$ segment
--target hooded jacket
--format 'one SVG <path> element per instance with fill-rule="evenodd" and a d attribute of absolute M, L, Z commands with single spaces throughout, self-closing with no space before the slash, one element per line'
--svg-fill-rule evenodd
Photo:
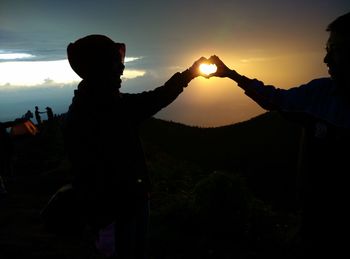
<path fill-rule="evenodd" d="M 65 129 L 65 143 L 70 160 L 74 177 L 73 186 L 77 194 L 78 203 L 90 214 L 100 214 L 96 217 L 114 217 L 116 213 L 131 213 L 134 206 L 145 200 L 146 194 L 150 189 L 150 182 L 138 131 L 140 123 L 150 117 L 169 104 L 181 93 L 189 81 L 186 73 L 177 73 L 163 85 L 151 91 L 135 94 L 121 94 L 118 89 L 102 85 L 107 83 L 90 82 L 83 80 L 76 91 L 68 112 Z M 97 83 L 104 86 L 96 87 Z"/>

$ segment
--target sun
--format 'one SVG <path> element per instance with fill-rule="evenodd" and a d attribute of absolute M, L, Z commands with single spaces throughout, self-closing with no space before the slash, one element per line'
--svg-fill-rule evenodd
<path fill-rule="evenodd" d="M 217 66 L 214 64 L 210 64 L 204 63 L 199 66 L 199 68 L 200 72 L 206 75 L 209 75 L 216 72 L 217 70 Z"/>

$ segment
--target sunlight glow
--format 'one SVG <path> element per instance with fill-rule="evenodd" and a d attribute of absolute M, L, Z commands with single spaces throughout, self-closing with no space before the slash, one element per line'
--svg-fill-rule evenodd
<path fill-rule="evenodd" d="M 0 50 L 0 60 L 14 60 L 23 59 L 34 58 L 35 56 L 31 54 L 19 52 L 19 53 L 8 52 L 3 50 Z"/>
<path fill-rule="evenodd" d="M 217 70 L 217 66 L 214 64 L 206 64 L 204 63 L 200 65 L 199 68 L 201 72 L 202 73 L 206 75 L 209 75 L 216 72 Z"/>
<path fill-rule="evenodd" d="M 123 74 L 122 78 L 125 79 L 133 79 L 139 77 L 144 76 L 146 72 L 142 70 L 130 70 L 126 69 Z"/>
<path fill-rule="evenodd" d="M 10 60 L 25 59 L 32 58 L 36 56 L 30 54 L 24 53 L 1 53 L 0 51 L 0 60 Z"/>
<path fill-rule="evenodd" d="M 137 60 L 139 60 L 143 58 L 141 57 L 125 57 L 125 61 L 124 59 L 125 63 L 130 62 Z"/>
<path fill-rule="evenodd" d="M 80 81 L 80 79 L 69 66 L 68 60 L 58 60 L 56 61 L 26 61 L 18 62 L 14 61 L 10 62 L 4 62 L 0 63 L 0 68 L 1 74 L 0 81 L 0 85 L 21 86 L 33 86 L 43 84 L 48 82 L 65 83 L 77 81 Z"/>
<path fill-rule="evenodd" d="M 3 90 L 5 88 L 26 87 L 31 87 L 43 85 L 63 85 L 75 83 L 81 81 L 81 79 L 71 68 L 67 59 L 62 60 L 48 61 L 14 61 L 0 62 L 0 71 L 1 75 L 0 80 L 0 86 Z M 142 70 L 130 70 L 126 69 L 124 72 L 123 79 L 131 79 L 142 76 L 146 73 Z M 134 61 L 141 58 L 135 58 L 131 57 L 127 58 L 126 62 Z"/>

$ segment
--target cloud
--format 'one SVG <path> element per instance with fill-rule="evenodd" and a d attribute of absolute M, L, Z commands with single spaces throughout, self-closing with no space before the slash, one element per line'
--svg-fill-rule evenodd
<path fill-rule="evenodd" d="M 144 57 L 125 57 L 125 61 L 126 63 L 131 62 L 142 59 Z"/>
<path fill-rule="evenodd" d="M 48 78 L 53 81 L 60 83 L 65 83 L 79 80 L 78 76 L 70 69 L 69 65 L 67 60 L 57 60 L 55 61 L 21 61 L 1 62 L 0 65 L 1 76 L 0 79 L 0 86 L 25 86 L 29 87 L 31 86 L 40 85 L 46 82 Z"/>
<path fill-rule="evenodd" d="M 11 53 L 0 50 L 0 61 L 17 60 L 28 59 L 33 58 L 36 56 L 28 53 Z"/>
<path fill-rule="evenodd" d="M 250 63 L 265 62 L 267 60 L 271 60 L 271 58 L 257 57 L 255 58 L 253 58 L 241 59 L 240 62 L 245 63 Z"/>
<path fill-rule="evenodd" d="M 51 61 L 18 61 L 15 59 L 28 57 L 31 55 L 24 53 L 13 53 L 10 56 L 6 55 L 8 59 L 12 58 L 13 60 L 6 62 L 0 62 L 0 71 L 1 75 L 0 80 L 0 89 L 8 89 L 6 90 L 22 87 L 40 87 L 43 85 L 57 86 L 61 87 L 65 85 L 75 83 L 81 81 L 81 77 L 77 76 L 71 68 L 67 59 Z M 141 69 L 126 69 L 124 72 L 123 79 L 130 80 L 145 75 L 146 71 Z M 128 57 L 126 62 L 138 60 L 141 57 Z M 1 54 L 10 54 L 8 53 L 0 53 L 0 60 L 1 58 Z"/>
<path fill-rule="evenodd" d="M 122 78 L 127 80 L 131 79 L 135 79 L 135 78 L 144 76 L 146 73 L 146 71 L 142 70 L 130 70 L 126 69 L 123 74 Z"/>

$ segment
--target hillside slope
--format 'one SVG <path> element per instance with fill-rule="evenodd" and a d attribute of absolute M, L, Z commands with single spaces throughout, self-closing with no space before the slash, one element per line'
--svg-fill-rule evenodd
<path fill-rule="evenodd" d="M 269 112 L 244 122 L 217 128 L 208 128 L 190 127 L 182 124 L 156 119 L 149 120 L 143 127 L 141 133 L 145 148 L 146 155 L 151 156 L 150 146 L 156 145 L 158 149 L 181 161 L 187 161 L 195 164 L 207 171 L 238 171 L 249 180 L 250 185 L 258 194 L 267 199 L 283 204 L 291 204 L 295 196 L 296 170 L 301 129 L 298 125 L 289 122 L 278 113 Z"/>

